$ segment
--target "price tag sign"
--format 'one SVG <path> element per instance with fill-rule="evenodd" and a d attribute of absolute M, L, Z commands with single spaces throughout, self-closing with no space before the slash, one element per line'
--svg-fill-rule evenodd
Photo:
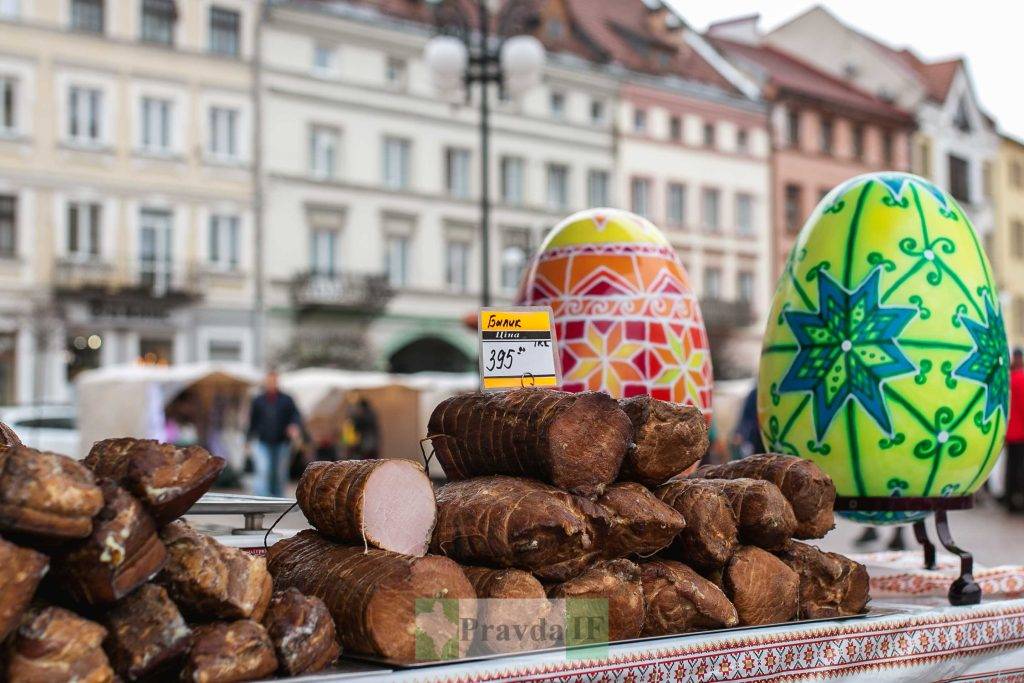
<path fill-rule="evenodd" d="M 524 386 L 557 387 L 561 382 L 552 311 L 550 307 L 481 308 L 478 328 L 480 332 L 480 370 L 483 390 L 518 388 Z"/>

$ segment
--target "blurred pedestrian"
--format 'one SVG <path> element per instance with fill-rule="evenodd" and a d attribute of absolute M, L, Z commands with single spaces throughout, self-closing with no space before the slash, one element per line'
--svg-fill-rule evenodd
<path fill-rule="evenodd" d="M 350 452 L 350 459 L 375 459 L 379 457 L 379 427 L 377 415 L 373 408 L 365 397 L 361 397 L 357 401 L 350 414 L 351 423 L 355 433 L 355 443 Z"/>
<path fill-rule="evenodd" d="M 757 383 L 755 378 L 754 385 L 745 398 L 737 425 L 732 435 L 733 459 L 741 459 L 751 455 L 764 453 L 765 449 L 762 440 L 757 414 Z"/>
<path fill-rule="evenodd" d="M 1006 438 L 1006 469 L 1004 503 L 1010 512 L 1024 512 L 1024 350 L 1017 348 L 1013 353 L 1010 368 L 1010 396 Z"/>
<path fill-rule="evenodd" d="M 262 391 L 252 402 L 248 431 L 248 438 L 252 443 L 255 476 L 253 487 L 255 495 L 282 497 L 289 470 L 292 443 L 302 441 L 302 419 L 292 397 L 279 390 L 277 372 L 272 370 L 266 374 Z"/>

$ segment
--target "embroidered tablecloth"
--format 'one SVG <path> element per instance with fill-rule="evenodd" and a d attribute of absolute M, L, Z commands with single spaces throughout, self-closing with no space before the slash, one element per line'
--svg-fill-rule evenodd
<path fill-rule="evenodd" d="M 589 661 L 569 660 L 563 651 L 389 672 L 388 681 L 572 681 L 606 680 L 638 682 L 673 681 L 811 681 L 1024 681 L 1024 600 L 1010 600 L 959 608 L 906 605 L 904 613 L 846 621 L 783 626 L 709 636 L 705 634 L 610 646 L 606 657 Z"/>

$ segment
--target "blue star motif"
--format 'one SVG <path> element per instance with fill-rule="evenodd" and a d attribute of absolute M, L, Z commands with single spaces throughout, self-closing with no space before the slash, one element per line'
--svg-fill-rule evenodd
<path fill-rule="evenodd" d="M 886 379 L 914 372 L 915 367 L 898 346 L 895 340 L 917 312 L 916 308 L 881 305 L 879 301 L 880 269 L 876 268 L 853 290 L 844 289 L 822 269 L 818 271 L 819 308 L 814 312 L 785 311 L 784 316 L 797 341 L 799 350 L 779 387 L 779 392 L 812 392 L 816 438 L 821 440 L 838 412 L 849 398 L 854 398 L 886 433 L 892 434 L 891 420 L 882 394 L 882 386 Z"/>
<path fill-rule="evenodd" d="M 994 308 L 989 297 L 984 296 L 987 324 L 967 318 L 961 314 L 960 320 L 973 340 L 975 347 L 965 360 L 954 370 L 953 375 L 957 377 L 980 383 L 985 387 L 986 395 L 984 418 L 986 423 L 997 410 L 1001 410 L 1005 419 L 1008 408 L 1008 375 L 1009 359 L 1007 353 L 1006 338 L 1004 322 L 1000 311 Z"/>

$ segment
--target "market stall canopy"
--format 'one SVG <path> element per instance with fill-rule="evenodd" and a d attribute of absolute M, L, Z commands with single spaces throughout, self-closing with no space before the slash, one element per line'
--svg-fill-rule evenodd
<path fill-rule="evenodd" d="M 426 435 L 426 426 L 431 412 L 436 404 L 453 394 L 477 390 L 479 377 L 473 373 L 419 373 L 407 375 L 319 368 L 308 368 L 280 374 L 281 388 L 293 397 L 314 439 L 322 437 L 334 438 L 333 432 L 339 429 L 350 406 L 364 397 L 377 415 L 380 433 L 379 457 L 398 458 L 420 461 L 419 440 Z M 438 466 L 432 462 L 431 474 L 437 476 L 443 474 Z"/>
<path fill-rule="evenodd" d="M 169 366 L 159 366 L 132 364 L 111 366 L 83 372 L 76 378 L 79 433 L 79 455 L 83 456 L 95 441 L 105 438 L 127 436 L 139 438 L 162 438 L 164 431 L 164 410 L 171 401 L 188 388 L 235 392 L 247 391 L 262 380 L 262 374 L 257 369 L 243 364 L 221 363 L 195 363 Z"/>

